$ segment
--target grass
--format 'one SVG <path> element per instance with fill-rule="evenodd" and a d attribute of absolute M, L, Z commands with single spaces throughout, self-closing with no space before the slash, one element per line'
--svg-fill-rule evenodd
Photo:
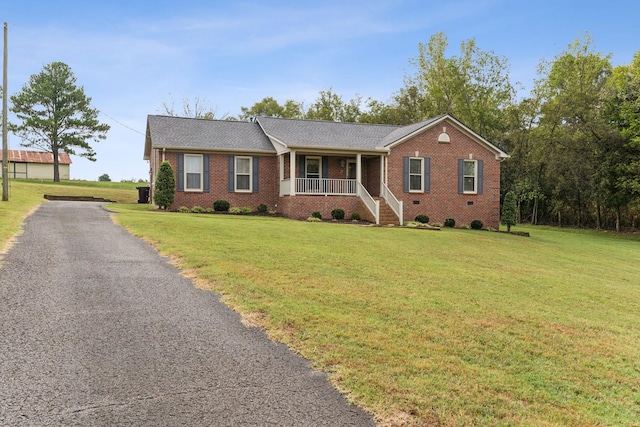
<path fill-rule="evenodd" d="M 163 254 L 174 257 L 187 274 L 198 278 L 198 283 L 223 294 L 226 302 L 266 329 L 271 337 L 283 342 L 331 374 L 332 381 L 356 403 L 374 412 L 382 424 L 447 425 L 637 425 L 640 414 L 640 236 L 542 227 L 515 229 L 532 232 L 530 238 L 481 231 L 450 229 L 439 231 L 314 223 L 278 218 L 156 212 L 148 205 L 109 205 L 116 213 L 116 220 L 135 234 L 153 243 Z M 12 203 L 24 213 L 41 198 L 19 193 L 43 189 L 32 183 L 15 183 Z M 6 211 L 0 211 L 0 231 L 5 229 Z"/>
<path fill-rule="evenodd" d="M 311 360 L 317 368 L 332 372 L 332 381 L 352 399 L 390 423 L 468 425 L 635 425 L 640 417 L 640 273 L 638 237 L 599 232 L 517 227 L 532 233 L 531 238 L 471 230 L 446 229 L 441 231 L 368 227 L 302 222 L 276 218 L 160 213 L 118 206 L 117 220 L 135 234 L 154 243 L 163 254 L 178 258 L 182 268 L 225 296 L 226 302 L 266 328 L 269 334 Z"/>

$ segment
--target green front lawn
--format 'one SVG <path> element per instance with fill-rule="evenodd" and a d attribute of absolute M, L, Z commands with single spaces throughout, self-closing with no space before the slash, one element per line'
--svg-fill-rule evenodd
<path fill-rule="evenodd" d="M 374 412 L 381 421 L 452 425 L 634 425 L 640 417 L 640 237 L 589 231 L 517 227 L 532 234 L 530 238 L 483 231 L 448 229 L 437 231 L 313 223 L 276 218 L 154 212 L 142 207 L 112 206 L 117 211 L 116 220 L 135 234 L 153 243 L 164 255 L 173 256 L 188 275 L 199 278 L 200 284 L 223 294 L 226 302 L 244 314 L 247 320 L 264 327 L 272 338 L 284 342 L 330 374 L 333 382 L 354 401 Z"/>

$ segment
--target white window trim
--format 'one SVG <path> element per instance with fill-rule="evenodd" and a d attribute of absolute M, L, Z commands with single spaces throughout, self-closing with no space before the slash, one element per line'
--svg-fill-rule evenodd
<path fill-rule="evenodd" d="M 253 192 L 253 158 L 249 156 L 235 156 L 234 173 L 234 186 L 235 192 L 244 193 L 249 193 Z M 245 174 L 238 174 L 238 160 L 242 159 L 249 161 L 249 171 L 248 175 L 249 189 L 238 189 L 237 187 L 238 179 L 237 179 L 239 175 L 247 175 Z"/>
<path fill-rule="evenodd" d="M 412 193 L 423 193 L 424 191 L 424 169 L 425 165 L 424 158 L 420 157 L 410 157 L 409 160 L 409 192 Z M 413 160 L 419 160 L 420 162 L 421 167 L 420 174 L 420 188 L 418 189 L 411 189 L 411 176 L 413 175 L 414 176 L 418 174 L 412 174 L 411 171 L 411 161 Z"/>
<path fill-rule="evenodd" d="M 323 178 L 322 173 L 322 157 L 316 156 L 307 156 L 305 159 L 305 178 L 308 178 L 308 161 L 312 159 L 314 159 L 318 160 L 318 178 Z M 314 178 L 310 178 L 311 179 L 316 179 Z"/>
<path fill-rule="evenodd" d="M 203 181 L 204 170 L 203 159 L 203 155 L 185 154 L 184 157 L 184 192 L 201 192 L 204 190 Z M 199 188 L 188 188 L 187 169 L 187 157 L 199 158 L 200 167 L 200 171 L 199 173 L 200 177 Z"/>
<path fill-rule="evenodd" d="M 478 164 L 477 160 L 464 160 L 463 167 L 463 194 L 477 194 L 478 180 Z M 468 191 L 464 189 L 465 179 L 465 178 L 470 177 L 472 177 L 472 175 L 465 175 L 464 172 L 464 163 L 468 163 L 466 162 L 470 162 L 474 163 L 474 176 L 473 174 L 474 182 L 474 187 L 473 191 Z"/>

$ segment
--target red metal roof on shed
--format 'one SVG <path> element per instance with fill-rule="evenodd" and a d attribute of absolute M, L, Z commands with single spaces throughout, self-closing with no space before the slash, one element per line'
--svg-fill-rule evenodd
<path fill-rule="evenodd" d="M 9 154 L 9 161 L 15 163 L 38 163 L 53 164 L 53 153 L 44 152 L 21 150 L 8 150 Z M 59 153 L 58 158 L 60 164 L 71 164 L 72 162 L 68 153 Z M 0 161 L 3 159 L 2 152 L 0 149 Z"/>

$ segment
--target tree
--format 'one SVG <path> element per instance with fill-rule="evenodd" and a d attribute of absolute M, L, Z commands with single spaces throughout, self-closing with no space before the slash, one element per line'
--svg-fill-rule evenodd
<path fill-rule="evenodd" d="M 514 191 L 509 191 L 505 196 L 503 203 L 502 210 L 501 220 L 502 224 L 507 225 L 507 232 L 510 232 L 511 226 L 516 225 L 517 221 L 517 210 L 516 197 Z"/>
<path fill-rule="evenodd" d="M 332 87 L 325 91 L 320 91 L 319 96 L 309 108 L 305 115 L 306 119 L 342 122 L 357 122 L 361 115 L 360 107 L 362 100 L 360 96 L 357 96 L 346 103 L 343 101 L 342 97 L 334 92 Z"/>
<path fill-rule="evenodd" d="M 110 182 L 111 180 L 110 176 L 106 173 L 99 176 L 98 181 L 101 182 Z"/>
<path fill-rule="evenodd" d="M 21 122 L 20 124 L 10 124 L 9 129 L 23 140 L 22 145 L 26 147 L 35 147 L 53 154 L 54 168 L 54 181 L 59 183 L 59 152 L 87 158 L 91 161 L 96 161 L 96 154 L 88 142 L 105 139 L 110 126 L 99 122 L 97 118 L 99 111 L 90 106 L 91 99 L 85 95 L 83 86 L 76 86 L 76 79 L 69 66 L 61 62 L 54 62 L 45 66 L 41 72 L 30 77 L 29 83 L 24 85 L 21 91 L 11 97 L 12 106 L 11 110 Z"/>
<path fill-rule="evenodd" d="M 266 97 L 249 108 L 245 107 L 241 107 L 241 113 L 239 116 L 240 120 L 247 120 L 252 117 L 262 116 L 271 117 L 294 118 L 302 118 L 303 114 L 302 112 L 303 108 L 302 104 L 292 100 L 287 100 L 284 105 L 280 105 L 273 97 Z"/>
<path fill-rule="evenodd" d="M 419 101 L 416 105 L 420 120 L 447 113 L 451 114 L 482 135 L 490 140 L 500 136 L 504 128 L 502 111 L 513 102 L 515 92 L 509 80 L 507 59 L 490 52 L 486 52 L 477 47 L 474 39 L 461 43 L 461 55 L 449 57 L 445 55 L 448 45 L 446 35 L 441 32 L 432 36 L 427 45 L 420 43 L 418 57 L 410 61 L 416 70 L 416 75 L 405 77 L 405 94 L 411 94 L 411 88 L 415 87 L 418 93 L 411 96 Z"/>
<path fill-rule="evenodd" d="M 209 106 L 204 98 L 195 97 L 191 102 L 186 96 L 183 100 L 183 106 L 182 117 L 186 117 L 212 120 L 216 119 L 216 109 Z M 163 102 L 161 112 L 169 116 L 179 116 L 180 114 L 176 113 L 173 97 L 170 102 L 171 103 Z M 226 115 L 222 117 L 224 119 Z"/>
<path fill-rule="evenodd" d="M 160 164 L 154 188 L 154 202 L 162 209 L 166 209 L 174 202 L 175 192 L 175 178 L 173 169 L 168 161 L 165 161 Z"/>

